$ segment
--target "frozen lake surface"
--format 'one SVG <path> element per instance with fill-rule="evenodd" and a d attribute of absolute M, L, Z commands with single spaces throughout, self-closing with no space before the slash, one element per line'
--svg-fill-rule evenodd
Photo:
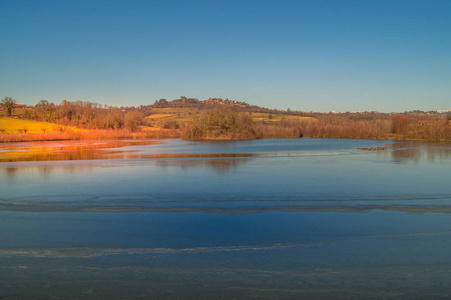
<path fill-rule="evenodd" d="M 451 180 L 451 144 L 337 139 L 283 139 L 231 142 L 192 142 L 177 140 L 149 141 L 80 141 L 1 144 L 0 152 L 0 298 L 12 299 L 91 298 L 225 299 L 238 298 L 298 299 L 302 297 L 320 299 L 446 299 L 451 297 Z"/>

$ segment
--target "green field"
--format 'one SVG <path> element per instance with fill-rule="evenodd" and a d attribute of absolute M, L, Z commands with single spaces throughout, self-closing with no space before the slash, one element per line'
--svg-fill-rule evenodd
<path fill-rule="evenodd" d="M 2 130 L 4 130 L 4 133 L 18 133 L 21 131 L 27 130 L 27 133 L 44 133 L 44 131 L 47 133 L 57 130 L 58 125 L 50 123 L 33 121 L 8 118 L 0 118 L 0 135 Z M 78 129 L 71 127 L 70 126 L 70 130 L 77 131 Z"/>

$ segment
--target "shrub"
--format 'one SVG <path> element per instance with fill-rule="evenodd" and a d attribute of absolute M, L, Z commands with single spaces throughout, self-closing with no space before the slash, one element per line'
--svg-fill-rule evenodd
<path fill-rule="evenodd" d="M 225 105 L 220 105 L 215 108 L 203 111 L 200 115 L 194 118 L 192 123 L 184 133 L 182 138 L 191 140 L 214 139 L 255 139 L 257 136 L 253 121 L 249 115 L 244 113 L 238 113 L 235 108 Z"/>
<path fill-rule="evenodd" d="M 398 115 L 393 116 L 392 121 L 392 133 L 405 133 L 410 123 L 410 119 L 408 117 L 397 114 Z"/>
<path fill-rule="evenodd" d="M 124 119 L 125 119 L 124 124 L 125 128 L 129 130 L 134 132 L 138 130 L 140 125 L 143 123 L 143 118 L 141 113 L 134 111 L 130 111 L 125 114 Z"/>

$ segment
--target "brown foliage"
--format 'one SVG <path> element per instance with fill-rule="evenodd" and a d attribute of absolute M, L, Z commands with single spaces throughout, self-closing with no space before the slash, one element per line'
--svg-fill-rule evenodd
<path fill-rule="evenodd" d="M 46 100 L 40 100 L 35 106 L 33 110 L 27 111 L 26 118 L 54 123 L 66 126 L 71 126 L 88 129 L 121 129 L 125 128 L 135 132 L 143 122 L 143 115 L 139 112 L 135 110 L 130 110 L 103 106 L 99 104 L 89 102 L 75 101 L 74 102 L 64 101 L 59 105 L 55 105 Z"/>
<path fill-rule="evenodd" d="M 190 126 L 184 132 L 182 138 L 190 140 L 215 139 L 230 139 L 234 140 L 253 139 L 257 138 L 257 135 L 253 121 L 249 115 L 244 113 L 240 113 L 233 107 L 226 105 L 220 105 L 215 108 L 203 111 L 200 115 L 194 118 Z"/>
<path fill-rule="evenodd" d="M 49 133 L 34 133 L 30 134 L 20 133 L 15 134 L 13 133 L 8 133 L 0 135 L 0 142 L 13 142 L 36 141 L 74 140 L 94 140 L 117 139 L 137 139 L 154 138 L 158 139 L 169 138 L 179 138 L 181 134 L 179 130 L 157 130 L 145 132 L 135 132 L 125 129 L 119 130 L 95 130 L 74 132 L 69 130 L 61 131 L 56 131 Z"/>
<path fill-rule="evenodd" d="M 448 121 L 451 117 L 438 115 L 420 114 L 415 112 L 394 115 L 371 113 L 346 113 L 342 114 L 306 113 L 291 110 L 284 113 L 289 115 L 308 116 L 316 118 L 316 122 L 300 119 L 286 118 L 279 122 L 255 123 L 247 113 L 239 112 L 243 107 L 232 106 L 217 104 L 205 109 L 189 123 L 176 118 L 165 119 L 160 121 L 159 126 L 164 129 L 142 131 L 145 111 L 132 108 L 114 108 L 88 102 L 77 101 L 73 102 L 64 101 L 58 106 L 45 100 L 41 100 L 33 109 L 26 111 L 25 118 L 47 121 L 55 123 L 56 132 L 48 133 L 42 128 L 43 134 L 26 134 L 28 129 L 22 128 L 18 134 L 1 134 L 0 141 L 56 140 L 75 139 L 155 138 L 177 138 L 183 135 L 184 139 L 196 140 L 209 139 L 238 139 L 273 138 L 291 138 L 304 137 L 412 140 L 451 141 L 451 126 Z M 280 111 L 254 107 L 245 107 L 249 111 L 267 113 L 269 118 L 274 113 L 283 113 Z M 95 130 L 84 132 L 73 132 L 65 129 L 69 126 Z M 7 97 L 3 101 L 15 101 Z"/>
<path fill-rule="evenodd" d="M 410 124 L 411 124 L 411 119 L 408 117 L 398 114 L 392 117 L 392 133 L 396 134 L 397 133 L 406 133 Z"/>
<path fill-rule="evenodd" d="M 349 138 L 372 139 L 415 140 L 446 141 L 451 141 L 451 124 L 442 120 L 437 120 L 419 124 L 417 120 L 401 115 L 395 115 L 391 119 L 385 118 L 352 118 L 344 116 L 330 115 L 318 116 L 318 122 L 311 122 L 299 120 L 283 120 L 279 123 L 267 124 L 258 124 L 257 128 L 259 136 L 263 138 L 281 138 L 300 137 L 331 138 Z"/>

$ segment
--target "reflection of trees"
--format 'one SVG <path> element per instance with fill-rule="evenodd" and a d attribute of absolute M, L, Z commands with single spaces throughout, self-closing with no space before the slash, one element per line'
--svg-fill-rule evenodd
<path fill-rule="evenodd" d="M 242 158 L 238 159 L 222 159 L 204 160 L 204 165 L 215 170 L 219 173 L 226 173 L 230 171 L 232 169 L 236 169 L 238 166 L 246 164 L 250 159 L 251 158 Z"/>
<path fill-rule="evenodd" d="M 77 165 L 79 164 L 69 166 L 56 164 L 51 166 L 45 165 L 47 166 L 38 165 L 22 167 L 12 167 L 0 168 L 0 172 L 6 175 L 6 178 L 11 181 L 18 181 L 22 180 L 21 173 L 28 172 L 39 173 L 40 177 L 45 177 L 50 176 L 53 172 L 58 170 L 62 170 L 67 173 L 73 173 L 76 171 L 80 171 L 89 172 L 97 168 L 95 165 Z"/>
<path fill-rule="evenodd" d="M 1 170 L 5 173 L 7 178 L 10 180 L 15 178 L 17 170 L 16 168 L 2 168 Z"/>
<path fill-rule="evenodd" d="M 257 154 L 249 153 L 148 153 L 145 149 L 141 151 L 122 147 L 154 144 L 160 142 L 150 141 L 122 141 L 84 141 L 62 142 L 31 143 L 24 147 L 7 148 L 0 156 L 0 162 L 44 161 L 63 161 L 96 160 L 102 159 L 109 160 L 149 160 L 156 163 L 160 166 L 179 166 L 183 168 L 190 168 L 196 166 L 204 166 L 215 170 L 220 173 L 224 173 L 245 163 L 252 157 L 257 156 Z M 48 175 L 50 169 L 41 167 L 40 171 L 44 175 Z M 69 172 L 74 169 L 68 168 Z"/>
<path fill-rule="evenodd" d="M 393 159 L 400 162 L 409 160 L 417 163 L 422 160 L 428 160 L 429 162 L 433 162 L 437 160 L 442 161 L 451 159 L 451 149 L 449 144 L 440 144 L 432 143 L 434 144 L 416 143 L 397 143 L 394 148 L 401 148 L 390 152 Z"/>
<path fill-rule="evenodd" d="M 157 160 L 156 162 L 159 167 L 169 167 L 178 166 L 183 169 L 187 169 L 195 167 L 205 167 L 210 168 L 216 171 L 221 174 L 226 173 L 250 161 L 251 157 L 236 157 L 232 158 L 228 157 L 231 154 L 227 154 L 227 157 L 228 158 L 209 158 L 205 157 L 204 159 L 188 159 L 166 160 Z"/>
<path fill-rule="evenodd" d="M 49 176 L 51 173 L 53 169 L 54 168 L 48 167 L 42 167 L 38 169 L 40 170 L 39 171 L 43 177 Z"/>
<path fill-rule="evenodd" d="M 130 151 L 118 150 L 110 150 L 113 149 L 130 146 L 154 144 L 157 142 L 151 141 L 112 141 L 100 142 L 96 141 L 70 142 L 66 142 L 60 143 L 56 142 L 42 143 L 30 143 L 30 147 L 19 147 L 7 148 L 0 157 L 0 162 L 40 161 L 53 161 L 76 160 L 114 159 L 125 159 Z"/>
<path fill-rule="evenodd" d="M 0 162 L 51 161 L 107 160 L 143 160 L 138 163 L 156 163 L 159 167 L 174 166 L 184 168 L 201 167 L 213 169 L 219 173 L 225 173 L 247 162 L 253 157 L 258 156 L 258 154 L 252 153 L 176 153 L 152 152 L 156 149 L 138 148 L 129 148 L 126 146 L 141 146 L 159 143 L 155 141 L 121 141 L 75 141 L 53 142 L 41 142 L 12 145 L 8 145 L 0 155 Z M 51 167 L 43 165 L 31 167 L 38 168 L 42 176 L 47 176 L 56 168 L 61 169 L 62 166 L 51 164 Z M 29 166 L 25 168 L 9 168 L 3 169 L 7 174 L 8 178 L 13 178 L 18 171 L 31 168 Z M 65 172 L 71 172 L 82 167 L 77 163 L 65 168 Z"/>

